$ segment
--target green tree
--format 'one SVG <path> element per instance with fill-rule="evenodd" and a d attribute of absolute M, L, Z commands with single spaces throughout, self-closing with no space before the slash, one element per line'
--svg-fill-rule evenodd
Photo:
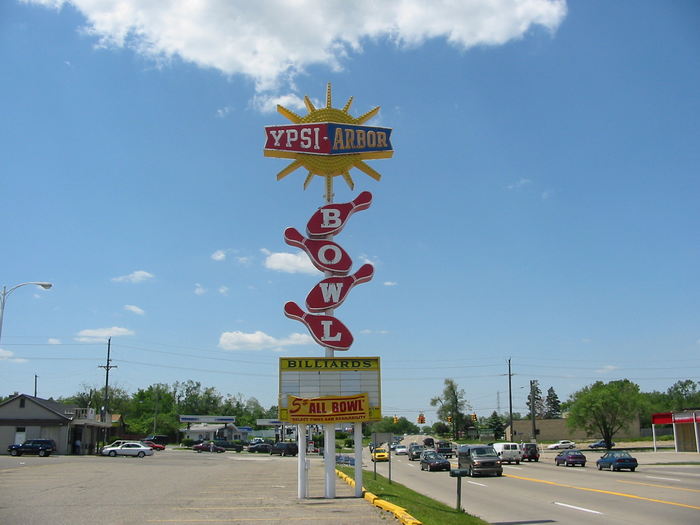
<path fill-rule="evenodd" d="M 178 409 L 175 400 L 175 392 L 166 384 L 154 384 L 145 389 L 140 389 L 132 396 L 130 404 L 124 418 L 130 433 L 143 434 L 165 434 L 171 437 L 176 437 L 180 426 Z"/>
<path fill-rule="evenodd" d="M 451 432 L 451 426 L 444 422 L 440 421 L 434 423 L 432 427 L 432 433 L 439 435 L 449 435 Z"/>
<path fill-rule="evenodd" d="M 695 381 L 687 379 L 689 380 L 676 381 L 667 391 L 668 399 L 669 397 L 670 410 L 681 410 L 695 408 L 700 408 L 700 393 L 698 390 L 698 386 L 700 386 L 700 382 L 696 383 Z"/>
<path fill-rule="evenodd" d="M 605 383 L 599 381 L 574 393 L 569 400 L 569 414 L 567 420 L 567 425 L 572 428 L 584 429 L 589 435 L 599 434 L 609 448 L 613 440 L 614 435 L 633 421 L 637 417 L 642 406 L 642 398 L 637 384 L 626 379 Z"/>
<path fill-rule="evenodd" d="M 393 423 L 393 416 L 384 416 L 382 420 L 371 423 L 365 426 L 365 435 L 370 435 L 375 432 L 383 432 L 392 433 L 397 435 L 418 433 L 419 430 L 417 425 L 413 424 L 404 417 L 400 417 L 397 423 Z"/>
<path fill-rule="evenodd" d="M 506 424 L 503 417 L 499 415 L 496 411 L 492 411 L 494 412 L 484 422 L 485 427 L 492 429 L 494 433 L 494 438 L 498 440 L 503 438 L 505 433 L 505 428 Z"/>
<path fill-rule="evenodd" d="M 83 383 L 80 390 L 71 396 L 57 398 L 58 402 L 76 406 L 79 408 L 93 408 L 99 414 L 104 404 L 105 394 L 105 387 Z M 113 414 L 123 414 L 128 408 L 131 398 L 130 394 L 124 389 L 116 385 L 108 387 L 108 404 L 109 412 Z"/>
<path fill-rule="evenodd" d="M 545 407 L 544 417 L 550 419 L 561 418 L 561 404 L 559 399 L 553 387 L 550 387 L 547 392 L 547 395 L 544 403 Z"/>
<path fill-rule="evenodd" d="M 538 380 L 533 380 L 533 384 L 531 389 L 531 393 L 528 395 L 527 406 L 529 410 L 528 418 L 530 418 L 533 411 L 532 404 L 533 406 L 533 396 L 534 398 L 534 412 L 536 417 L 541 418 L 545 417 L 545 403 L 542 397 L 542 393 L 539 384 Z"/>
<path fill-rule="evenodd" d="M 447 421 L 451 416 L 453 424 L 453 438 L 457 440 L 458 434 L 458 429 L 462 428 L 467 420 L 464 411 L 471 408 L 465 397 L 464 389 L 460 389 L 453 379 L 447 378 L 443 381 L 445 386 L 441 396 L 433 397 L 430 401 L 431 406 L 438 406 L 437 413 L 438 420 Z"/>

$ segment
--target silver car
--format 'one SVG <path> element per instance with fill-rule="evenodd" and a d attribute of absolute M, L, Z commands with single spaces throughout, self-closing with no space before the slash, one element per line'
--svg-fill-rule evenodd
<path fill-rule="evenodd" d="M 114 457 L 118 455 L 125 456 L 133 456 L 141 458 L 148 455 L 149 456 L 154 454 L 153 450 L 149 447 L 141 443 L 133 442 L 127 442 L 113 446 L 109 446 L 105 447 L 101 450 L 101 454 L 107 456 Z"/>

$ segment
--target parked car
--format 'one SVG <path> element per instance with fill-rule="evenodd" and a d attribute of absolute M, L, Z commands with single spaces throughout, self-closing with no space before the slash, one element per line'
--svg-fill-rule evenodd
<path fill-rule="evenodd" d="M 593 449 L 602 448 L 610 449 L 614 447 L 615 446 L 615 442 L 610 442 L 610 445 L 608 446 L 605 441 L 601 439 L 601 440 L 598 441 L 589 445 L 589 448 Z"/>
<path fill-rule="evenodd" d="M 540 455 L 539 449 L 536 443 L 521 443 L 522 457 L 522 461 L 533 461 L 538 462 Z"/>
<path fill-rule="evenodd" d="M 199 453 L 204 452 L 212 452 L 221 453 L 225 452 L 225 448 L 216 445 L 214 442 L 210 441 L 211 442 L 205 442 L 194 445 L 191 449 Z"/>
<path fill-rule="evenodd" d="M 272 447 L 272 445 L 268 443 L 262 442 L 258 442 L 248 446 L 248 452 L 255 453 L 269 453 Z"/>
<path fill-rule="evenodd" d="M 609 451 L 596 461 L 596 465 L 599 471 L 606 468 L 612 471 L 618 471 L 622 469 L 628 469 L 632 472 L 634 472 L 638 465 L 637 459 L 633 457 L 627 451 L 621 450 L 616 451 Z"/>
<path fill-rule="evenodd" d="M 573 466 L 580 465 L 584 468 L 586 463 L 586 458 L 584 454 L 579 450 L 567 450 L 559 453 L 555 458 L 555 465 L 559 466 L 563 464 L 566 466 Z"/>
<path fill-rule="evenodd" d="M 396 455 L 407 455 L 408 453 L 408 447 L 405 445 L 401 444 L 397 445 L 394 451 Z"/>
<path fill-rule="evenodd" d="M 520 447 L 517 443 L 495 443 L 492 445 L 501 460 L 501 463 L 506 462 L 510 464 L 513 462 L 519 464 L 522 458 L 522 451 Z"/>
<path fill-rule="evenodd" d="M 389 451 L 385 448 L 376 447 L 372 453 L 371 458 L 372 462 L 389 461 Z"/>
<path fill-rule="evenodd" d="M 216 445 L 225 449 L 234 451 L 238 453 L 243 451 L 243 446 L 241 443 L 237 443 L 232 441 L 222 440 L 213 440 Z"/>
<path fill-rule="evenodd" d="M 148 446 L 152 449 L 157 451 L 164 450 L 165 446 L 161 444 L 155 443 L 151 441 L 142 440 L 141 443 L 142 443 L 147 446 Z"/>
<path fill-rule="evenodd" d="M 453 455 L 453 450 L 451 442 L 447 441 L 438 441 L 436 445 L 436 452 L 446 458 L 451 458 Z"/>
<path fill-rule="evenodd" d="M 476 475 L 488 474 L 502 476 L 503 470 L 500 459 L 492 446 L 482 445 L 461 445 L 458 450 L 458 469 L 467 469 L 468 476 L 472 477 Z"/>
<path fill-rule="evenodd" d="M 153 449 L 139 442 L 126 442 L 116 446 L 109 446 L 101 448 L 101 454 L 107 456 L 113 457 L 118 456 L 133 456 L 141 458 L 148 455 L 149 456 L 154 454 Z"/>
<path fill-rule="evenodd" d="M 420 464 L 421 470 L 426 470 L 431 471 L 436 470 L 444 470 L 449 471 L 451 467 L 450 462 L 445 457 L 433 450 L 425 450 L 420 457 Z"/>
<path fill-rule="evenodd" d="M 291 456 L 296 456 L 298 453 L 298 445 L 293 442 L 278 442 L 273 445 L 270 450 L 270 455 Z"/>
<path fill-rule="evenodd" d="M 35 454 L 42 457 L 48 457 L 55 449 L 55 444 L 54 440 L 38 439 L 25 440 L 22 444 L 16 444 L 10 445 L 7 450 L 11 456 L 20 456 L 23 454 Z"/>
<path fill-rule="evenodd" d="M 408 457 L 409 461 L 413 461 L 419 459 L 421 454 L 425 449 L 424 445 L 410 444 L 408 451 Z"/>
<path fill-rule="evenodd" d="M 561 440 L 556 443 L 547 446 L 547 449 L 553 450 L 560 449 L 571 449 L 575 448 L 576 444 L 575 442 L 568 440 Z"/>
<path fill-rule="evenodd" d="M 160 444 L 164 446 L 168 444 L 169 439 L 167 435 L 157 435 L 153 434 L 155 435 L 149 435 L 145 437 L 143 441 L 151 441 L 155 443 Z"/>

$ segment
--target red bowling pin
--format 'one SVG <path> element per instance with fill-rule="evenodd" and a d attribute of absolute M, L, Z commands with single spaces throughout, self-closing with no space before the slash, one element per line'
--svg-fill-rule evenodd
<path fill-rule="evenodd" d="M 307 233 L 309 237 L 320 237 L 337 234 L 342 230 L 350 216 L 355 212 L 367 209 L 371 205 L 372 199 L 372 195 L 369 191 L 364 191 L 357 196 L 354 200 L 348 203 L 329 204 L 318 209 L 312 216 L 307 224 Z"/>
<path fill-rule="evenodd" d="M 294 302 L 287 302 L 284 307 L 285 316 L 299 321 L 305 324 L 314 340 L 321 346 L 331 348 L 335 350 L 344 351 L 349 349 L 353 342 L 353 336 L 346 326 L 340 321 L 334 317 L 323 315 L 315 315 L 305 312 Z"/>
<path fill-rule="evenodd" d="M 349 292 L 355 285 L 370 281 L 373 277 L 374 267 L 370 264 L 364 264 L 355 274 L 346 276 L 330 277 L 323 280 L 314 287 L 307 296 L 306 301 L 307 309 L 311 312 L 319 312 L 338 307 L 343 303 Z"/>
<path fill-rule="evenodd" d="M 291 227 L 285 230 L 284 234 L 285 242 L 290 245 L 298 247 L 305 251 L 310 258 L 314 266 L 322 271 L 326 271 L 341 275 L 346 275 L 350 270 L 352 265 L 352 261 L 349 255 L 337 244 L 331 241 L 325 240 L 318 240 L 305 238 L 299 231 Z"/>

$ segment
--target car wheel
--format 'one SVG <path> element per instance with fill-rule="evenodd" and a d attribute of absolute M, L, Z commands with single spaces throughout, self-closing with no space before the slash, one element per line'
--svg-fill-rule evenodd
<path fill-rule="evenodd" d="M 474 473 L 471 464 L 468 468 L 467 475 L 469 477 L 474 477 Z"/>
<path fill-rule="evenodd" d="M 635 472 L 636 467 L 631 467 L 630 470 L 631 472 Z"/>
<path fill-rule="evenodd" d="M 520 463 L 519 459 L 518 461 L 517 459 L 515 463 L 517 464 L 515 465 L 517 465 L 521 464 Z"/>
<path fill-rule="evenodd" d="M 146 454 L 142 451 L 139 451 L 137 455 L 139 458 L 143 458 L 145 455 Z"/>
<path fill-rule="evenodd" d="M 41 457 L 45 457 L 47 454 L 45 450 L 40 450 L 38 453 L 39 456 Z"/>
<path fill-rule="evenodd" d="M 600 470 L 602 470 L 602 465 L 599 463 L 595 464 L 597 465 L 597 469 Z"/>
<path fill-rule="evenodd" d="M 116 455 L 116 451 L 110 451 L 108 455 L 111 457 L 115 457 Z"/>
<path fill-rule="evenodd" d="M 10 454 L 13 456 L 18 456 L 19 454 L 19 453 L 16 449 L 12 449 L 14 450 L 11 450 Z"/>

